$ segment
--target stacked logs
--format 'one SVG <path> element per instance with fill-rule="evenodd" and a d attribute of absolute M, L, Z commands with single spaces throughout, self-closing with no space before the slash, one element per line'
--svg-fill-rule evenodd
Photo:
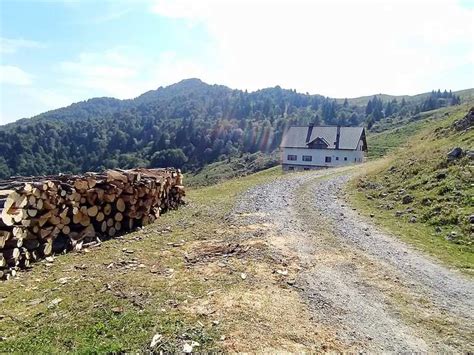
<path fill-rule="evenodd" d="M 122 170 L 105 170 L 103 173 L 86 173 L 82 175 L 60 175 L 36 177 L 16 177 L 0 181 L 0 279 L 7 279 L 15 275 L 17 269 L 29 267 L 30 263 L 55 253 L 73 250 L 79 250 L 85 246 L 94 244 L 102 239 L 114 237 L 117 233 L 131 230 L 154 222 L 160 214 L 183 203 L 184 189 L 182 185 L 182 173 L 177 169 L 144 169 Z"/>

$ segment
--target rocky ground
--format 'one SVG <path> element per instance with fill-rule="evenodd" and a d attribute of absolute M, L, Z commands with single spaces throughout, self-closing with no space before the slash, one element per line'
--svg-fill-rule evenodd
<path fill-rule="evenodd" d="M 288 280 L 288 284 L 296 288 L 312 313 L 313 322 L 323 326 L 346 350 L 388 351 L 470 351 L 474 349 L 472 332 L 474 283 L 470 278 L 447 268 L 373 225 L 370 220 L 361 216 L 346 203 L 343 192 L 343 186 L 354 172 L 350 168 L 291 175 L 251 189 L 242 197 L 230 216 L 230 220 L 234 225 L 259 227 L 245 229 L 249 232 L 242 237 L 263 239 L 269 243 L 275 252 L 290 260 L 295 260 L 297 275 Z"/>

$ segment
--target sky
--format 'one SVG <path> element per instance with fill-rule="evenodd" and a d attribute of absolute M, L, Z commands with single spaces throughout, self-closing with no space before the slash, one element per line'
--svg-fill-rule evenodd
<path fill-rule="evenodd" d="M 250 91 L 275 86 L 338 98 L 363 96 L 381 93 L 410 95 L 437 89 L 459 90 L 474 87 L 474 0 L 240 0 L 0 0 L 0 125 L 94 97 L 134 98 L 144 92 L 188 78 L 196 77 L 210 84 L 221 84 Z"/>

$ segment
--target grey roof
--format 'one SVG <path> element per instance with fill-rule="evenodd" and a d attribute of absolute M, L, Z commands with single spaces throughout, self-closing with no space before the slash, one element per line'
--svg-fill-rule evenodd
<path fill-rule="evenodd" d="M 281 147 L 308 148 L 307 144 L 320 137 L 329 143 L 328 149 L 336 149 L 337 126 L 312 126 L 311 136 L 307 140 L 310 129 L 310 126 L 290 126 L 282 140 Z M 352 150 L 356 149 L 360 139 L 362 138 L 366 147 L 365 136 L 365 132 L 363 127 L 340 127 L 339 149 L 347 149 Z"/>

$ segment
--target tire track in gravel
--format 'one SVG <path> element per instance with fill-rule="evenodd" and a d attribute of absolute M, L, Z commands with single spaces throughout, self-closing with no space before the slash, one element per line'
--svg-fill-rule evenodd
<path fill-rule="evenodd" d="M 341 197 L 343 185 L 350 179 L 351 168 L 288 175 L 269 183 L 252 188 L 239 200 L 231 216 L 234 224 L 266 226 L 264 231 L 253 237 L 266 240 L 275 251 L 292 258 L 296 258 L 301 268 L 296 285 L 318 324 L 323 324 L 332 331 L 335 340 L 345 345 L 348 350 L 393 351 L 472 351 L 473 297 L 474 284 L 472 280 L 439 264 L 393 237 L 379 230 L 345 203 Z"/>

